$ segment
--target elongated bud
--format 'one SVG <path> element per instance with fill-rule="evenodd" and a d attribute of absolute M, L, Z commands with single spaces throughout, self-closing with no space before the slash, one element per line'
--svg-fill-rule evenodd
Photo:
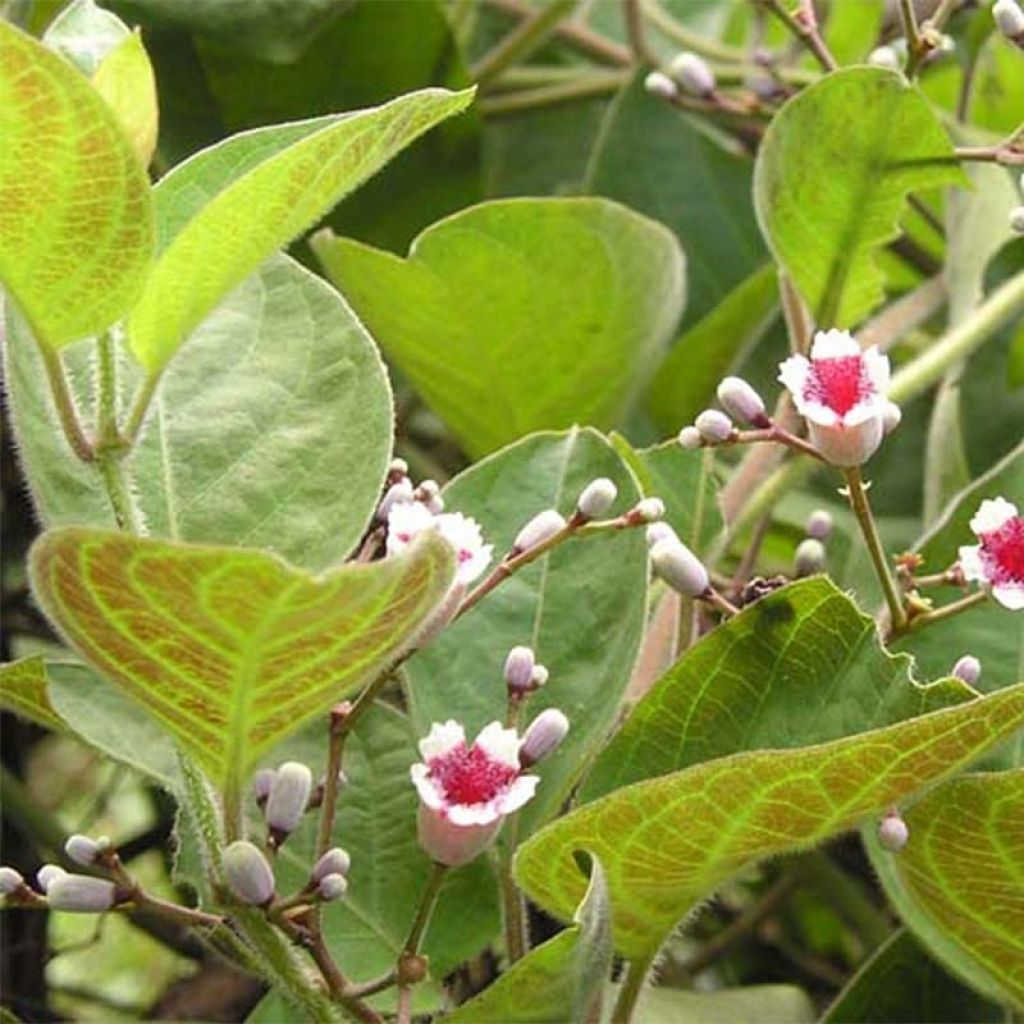
<path fill-rule="evenodd" d="M 403 477 L 407 477 L 409 468 L 406 460 L 399 457 L 394 457 L 390 463 L 388 474 L 390 482 L 394 482 Z"/>
<path fill-rule="evenodd" d="M 826 560 L 826 551 L 822 542 L 814 538 L 808 537 L 801 542 L 796 549 L 795 558 L 796 576 L 804 577 L 818 573 L 824 569 Z"/>
<path fill-rule="evenodd" d="M 701 434 L 697 427 L 693 425 L 687 425 L 682 428 L 678 435 L 678 442 L 683 449 L 692 451 L 701 448 L 703 441 Z"/>
<path fill-rule="evenodd" d="M 49 863 L 43 865 L 37 873 L 36 878 L 37 883 L 40 889 L 44 893 L 48 893 L 50 885 L 58 878 L 67 874 L 63 868 L 56 864 Z"/>
<path fill-rule="evenodd" d="M 667 523 L 662 521 L 654 523 L 647 527 L 646 532 L 646 541 L 649 548 L 661 540 L 669 539 L 678 542 L 679 539 L 674 529 Z"/>
<path fill-rule="evenodd" d="M 1024 206 L 1017 206 L 1010 212 L 1009 219 L 1009 224 L 1012 231 L 1018 234 L 1024 234 Z"/>
<path fill-rule="evenodd" d="M 652 71 L 645 77 L 644 84 L 645 90 L 650 94 L 666 100 L 672 100 L 678 97 L 679 92 L 676 83 L 667 75 L 659 71 Z"/>
<path fill-rule="evenodd" d="M 713 93 L 716 87 L 715 76 L 706 62 L 697 54 L 689 52 L 682 52 L 673 59 L 670 66 L 671 74 L 679 83 L 685 91 L 696 97 L 706 97 Z"/>
<path fill-rule="evenodd" d="M 951 671 L 951 674 L 972 686 L 978 682 L 982 673 L 982 665 L 978 658 L 972 655 L 965 655 L 956 662 Z"/>
<path fill-rule="evenodd" d="M 890 401 L 886 403 L 883 414 L 883 436 L 887 436 L 895 430 L 899 425 L 902 419 L 902 411 L 899 405 Z"/>
<path fill-rule="evenodd" d="M 528 689 L 534 691 L 543 687 L 548 681 L 550 674 L 548 668 L 542 664 L 536 664 L 532 670 L 530 682 Z"/>
<path fill-rule="evenodd" d="M 997 0 L 992 9 L 993 17 L 1000 32 L 1007 38 L 1015 42 L 1021 42 L 1024 38 L 1024 13 L 1014 0 Z"/>
<path fill-rule="evenodd" d="M 805 532 L 808 537 L 823 541 L 831 535 L 834 523 L 831 513 L 824 509 L 815 509 L 809 516 L 805 525 Z"/>
<path fill-rule="evenodd" d="M 379 521 L 386 523 L 391 510 L 398 504 L 411 504 L 414 499 L 414 491 L 411 481 L 403 477 L 389 487 L 378 507 L 376 515 Z"/>
<path fill-rule="evenodd" d="M 525 769 L 537 763 L 549 755 L 561 744 L 568 732 L 570 725 L 566 716 L 557 709 L 549 708 L 539 714 L 528 727 L 520 743 L 519 750 L 520 765 Z"/>
<path fill-rule="evenodd" d="M 307 807 L 312 789 L 312 774 L 308 766 L 297 762 L 287 762 L 280 766 L 272 785 L 265 809 L 265 817 L 270 828 L 285 835 L 293 831 L 298 826 Z"/>
<path fill-rule="evenodd" d="M 79 865 L 88 867 L 94 865 L 103 851 L 109 848 L 110 844 L 108 837 L 102 837 L 98 840 L 94 840 L 86 835 L 74 834 L 68 838 L 65 844 L 65 852 L 70 859 Z"/>
<path fill-rule="evenodd" d="M 317 894 L 322 901 L 333 901 L 342 898 L 346 893 L 348 886 L 348 880 L 340 873 L 333 873 L 325 876 L 320 881 L 317 887 Z"/>
<path fill-rule="evenodd" d="M 578 499 L 577 508 L 580 515 L 589 520 L 597 518 L 607 512 L 616 499 L 618 491 L 614 482 L 607 478 L 597 478 L 587 485 Z"/>
<path fill-rule="evenodd" d="M 113 907 L 116 900 L 116 887 L 114 883 L 104 879 L 87 876 L 64 873 L 52 879 L 46 892 L 48 903 L 52 909 L 69 912 L 88 913 L 101 913 Z"/>
<path fill-rule="evenodd" d="M 440 494 L 440 487 L 438 483 L 430 478 L 421 482 L 415 493 L 416 500 L 423 504 L 431 514 L 435 516 L 439 515 L 444 511 L 445 503 Z"/>
<path fill-rule="evenodd" d="M 898 811 L 893 810 L 886 813 L 879 823 L 877 832 L 879 843 L 884 849 L 890 852 L 898 852 L 904 848 L 909 838 L 909 829 L 905 821 Z"/>
<path fill-rule="evenodd" d="M 566 522 L 563 516 L 554 509 L 548 509 L 539 513 L 526 523 L 519 532 L 513 544 L 513 550 L 517 552 L 525 552 L 547 541 L 565 528 Z"/>
<path fill-rule="evenodd" d="M 900 58 L 897 52 L 890 46 L 884 45 L 876 48 L 869 54 L 867 61 L 870 65 L 896 71 L 900 71 L 902 66 Z"/>
<path fill-rule="evenodd" d="M 665 518 L 665 504 L 659 497 L 649 497 L 643 499 L 631 510 L 630 517 L 641 523 L 653 523 Z"/>
<path fill-rule="evenodd" d="M 23 876 L 15 869 L 8 866 L 0 866 L 0 895 L 8 896 L 17 892 L 25 886 L 25 882 Z"/>
<path fill-rule="evenodd" d="M 224 879 L 232 894 L 240 901 L 250 905 L 265 906 L 274 898 L 275 882 L 272 869 L 263 853 L 254 845 L 248 841 L 240 840 L 232 843 L 225 850 L 223 856 Z"/>
<path fill-rule="evenodd" d="M 656 543 L 650 550 L 651 561 L 656 573 L 660 577 L 674 589 L 687 596 L 698 597 L 709 591 L 710 582 L 707 570 L 694 553 L 680 541 L 667 539 Z"/>
<path fill-rule="evenodd" d="M 314 881 L 319 882 L 329 875 L 347 875 L 351 863 L 349 854 L 342 847 L 335 847 L 326 851 L 317 861 L 311 873 L 311 877 Z"/>
<path fill-rule="evenodd" d="M 770 425 L 763 399 L 747 381 L 737 376 L 730 376 L 723 379 L 717 388 L 717 397 L 724 410 L 734 419 L 763 428 Z"/>
<path fill-rule="evenodd" d="M 533 671 L 536 663 L 534 651 L 530 648 L 525 646 L 515 646 L 509 652 L 504 663 L 504 678 L 509 689 L 515 691 L 524 691 L 530 688 Z"/>
<path fill-rule="evenodd" d="M 272 769 L 261 769 L 254 774 L 252 785 L 252 794 L 257 804 L 261 807 L 266 803 L 277 775 L 276 771 Z"/>
<path fill-rule="evenodd" d="M 703 440 L 712 443 L 719 443 L 727 441 L 733 434 L 734 426 L 731 420 L 725 413 L 712 409 L 707 409 L 700 413 L 696 419 L 695 426 Z"/>

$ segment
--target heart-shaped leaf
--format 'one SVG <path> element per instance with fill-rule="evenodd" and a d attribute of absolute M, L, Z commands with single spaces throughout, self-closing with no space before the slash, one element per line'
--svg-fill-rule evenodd
<path fill-rule="evenodd" d="M 182 343 L 219 301 L 276 250 L 290 241 L 411 142 L 440 121 L 464 109 L 472 101 L 473 91 L 452 92 L 441 89 L 425 89 L 367 110 L 256 130 L 233 138 L 194 157 L 166 178 L 170 194 L 200 177 L 217 180 L 220 190 L 209 199 L 201 191 L 193 193 L 193 201 L 205 200 L 193 217 L 173 230 L 162 217 L 160 257 L 127 324 L 132 350 L 149 373 L 158 373 Z"/>
<path fill-rule="evenodd" d="M 752 861 L 810 845 L 856 826 L 860 821 L 957 771 L 1024 725 L 1024 683 L 987 697 L 862 734 L 807 748 L 739 754 L 696 765 L 679 772 L 627 786 L 578 809 L 544 828 L 518 850 L 515 873 L 529 896 L 550 912 L 568 918 L 586 884 L 573 855 L 583 849 L 599 857 L 607 870 L 617 948 L 626 956 L 646 958 L 654 954 L 672 928 L 696 902 Z"/>
<path fill-rule="evenodd" d="M 0 18 L 0 211 L 0 277 L 32 327 L 39 343 L 52 349 L 102 330 L 121 316 L 137 296 L 149 269 L 153 245 L 153 215 L 148 180 L 113 112 L 80 72 L 61 57 Z"/>
<path fill-rule="evenodd" d="M 883 275 L 874 262 L 879 249 L 898 234 L 898 224 L 908 192 L 949 184 L 967 185 L 966 177 L 955 162 L 952 145 L 927 101 L 900 74 L 878 68 L 854 67 L 830 74 L 789 101 L 771 122 L 758 153 L 754 179 L 755 205 L 760 226 L 774 253 L 810 307 L 816 322 L 824 327 L 855 325 L 882 300 Z"/>
<path fill-rule="evenodd" d="M 329 274 L 378 342 L 473 456 L 483 455 L 530 432 L 584 423 L 606 428 L 620 421 L 654 368 L 681 312 L 683 300 L 683 257 L 677 241 L 666 228 L 615 203 L 597 199 L 519 199 L 483 203 L 434 224 L 416 239 L 407 259 L 326 232 L 313 237 L 312 246 Z"/>
<path fill-rule="evenodd" d="M 1024 1010 L 1024 769 L 1005 772 L 963 775 L 942 785 L 903 812 L 911 833 L 907 846 L 896 856 L 881 850 L 873 833 L 865 829 L 865 840 L 874 866 L 901 917 L 936 957 L 973 987 L 993 999 Z"/>
<path fill-rule="evenodd" d="M 315 579 L 260 551 L 182 545 L 97 530 L 73 527 L 51 531 L 37 541 L 30 554 L 31 578 L 42 607 L 83 657 L 147 708 L 213 778 L 237 792 L 261 753 L 381 672 L 409 643 L 453 582 L 453 551 L 439 536 L 429 535 L 406 556 L 365 565 L 347 565 Z"/>

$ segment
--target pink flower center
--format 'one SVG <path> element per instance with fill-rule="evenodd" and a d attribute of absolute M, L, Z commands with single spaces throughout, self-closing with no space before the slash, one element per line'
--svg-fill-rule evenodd
<path fill-rule="evenodd" d="M 873 396 L 874 388 L 865 368 L 863 358 L 857 354 L 832 358 L 816 359 L 812 361 L 804 391 L 804 400 L 817 402 L 831 409 L 839 416 L 843 416 L 863 400 Z"/>
<path fill-rule="evenodd" d="M 980 536 L 982 557 L 992 583 L 1024 583 L 1024 517 L 1014 516 L 997 529 Z"/>
<path fill-rule="evenodd" d="M 473 552 L 466 548 L 460 548 L 458 552 L 458 560 L 459 564 L 463 564 L 473 559 Z"/>
<path fill-rule="evenodd" d="M 431 777 L 442 787 L 448 802 L 467 805 L 486 803 L 499 794 L 518 774 L 518 769 L 492 758 L 476 745 L 470 748 L 461 743 L 447 753 L 430 761 L 429 766 Z"/>

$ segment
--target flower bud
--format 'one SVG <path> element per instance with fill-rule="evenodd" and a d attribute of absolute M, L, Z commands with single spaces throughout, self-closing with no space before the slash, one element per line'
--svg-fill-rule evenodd
<path fill-rule="evenodd" d="M 678 442 L 684 450 L 696 450 L 700 448 L 703 442 L 700 432 L 696 426 L 692 425 L 687 425 L 682 428 L 678 435 Z"/>
<path fill-rule="evenodd" d="M 763 400 L 756 390 L 745 380 L 736 376 L 728 376 L 721 381 L 717 390 L 717 397 L 724 410 L 734 419 L 760 427 L 767 427 L 770 423 Z"/>
<path fill-rule="evenodd" d="M 698 597 L 709 591 L 710 581 L 706 568 L 691 550 L 679 540 L 666 539 L 657 542 L 650 550 L 651 561 L 657 575 L 674 589 L 687 596 Z"/>
<path fill-rule="evenodd" d="M 48 893 L 50 885 L 58 878 L 67 874 L 63 868 L 56 864 L 49 863 L 43 865 L 37 873 L 36 878 L 37 883 L 40 889 L 44 893 Z"/>
<path fill-rule="evenodd" d="M 8 866 L 0 866 L 0 895 L 8 896 L 17 892 L 25 886 L 24 878 L 17 870 Z"/>
<path fill-rule="evenodd" d="M 265 809 L 265 818 L 271 828 L 286 835 L 296 828 L 307 808 L 312 788 L 312 774 L 308 766 L 297 762 L 286 762 L 280 766 L 272 785 Z"/>
<path fill-rule="evenodd" d="M 537 763 L 552 753 L 563 741 L 569 730 L 569 720 L 560 710 L 549 708 L 539 714 L 528 727 L 519 745 L 519 758 L 521 767 L 525 769 Z"/>
<path fill-rule="evenodd" d="M 311 873 L 311 878 L 318 883 L 330 875 L 338 875 L 343 876 L 347 874 L 351 863 L 349 854 L 342 847 L 335 847 L 326 851 L 315 864 Z"/>
<path fill-rule="evenodd" d="M 554 509 L 547 509 L 537 514 L 521 528 L 513 544 L 513 550 L 517 552 L 525 552 L 549 540 L 565 528 L 566 522 L 563 516 Z"/>
<path fill-rule="evenodd" d="M 678 97 L 678 88 L 675 82 L 667 75 L 659 71 L 652 71 L 646 77 L 644 81 L 645 90 L 650 94 L 666 100 L 672 100 Z"/>
<path fill-rule="evenodd" d="M 899 425 L 902 419 L 902 411 L 899 405 L 890 401 L 886 403 L 883 414 L 883 436 L 887 436 L 895 430 Z"/>
<path fill-rule="evenodd" d="M 654 523 L 664 518 L 665 512 L 664 502 L 659 497 L 650 497 L 640 500 L 630 514 L 636 519 L 645 523 Z"/>
<path fill-rule="evenodd" d="M 699 55 L 689 52 L 682 52 L 673 59 L 670 66 L 671 74 L 682 86 L 685 91 L 697 97 L 706 97 L 715 91 L 716 83 L 714 75 L 707 63 Z"/>
<path fill-rule="evenodd" d="M 979 681 L 982 673 L 982 668 L 980 660 L 972 655 L 965 655 L 956 662 L 951 671 L 951 675 L 960 679 L 969 685 L 973 685 Z"/>
<path fill-rule="evenodd" d="M 252 787 L 252 794 L 257 804 L 262 807 L 266 802 L 268 798 L 277 774 L 276 770 L 270 769 L 261 769 L 253 776 Z"/>
<path fill-rule="evenodd" d="M 616 485 L 609 478 L 596 478 L 582 492 L 578 500 L 577 507 L 579 514 L 586 519 L 591 520 L 603 515 L 613 505 L 618 493 Z"/>
<path fill-rule="evenodd" d="M 515 646 L 508 652 L 504 667 L 504 677 L 507 685 L 510 690 L 520 691 L 529 689 L 535 664 L 535 654 L 531 648 L 524 646 Z"/>
<path fill-rule="evenodd" d="M 86 835 L 74 834 L 68 838 L 65 844 L 65 852 L 69 859 L 82 866 L 91 866 L 96 863 L 100 855 L 105 849 L 109 848 L 110 842 L 107 837 L 102 837 L 98 840 L 94 840 Z"/>
<path fill-rule="evenodd" d="M 703 440 L 709 443 L 721 443 L 729 440 L 734 430 L 733 422 L 726 414 L 714 409 L 707 409 L 700 413 L 696 419 L 695 426 Z"/>
<path fill-rule="evenodd" d="M 389 478 L 395 480 L 408 475 L 408 464 L 406 460 L 399 457 L 394 457 L 389 466 Z"/>
<path fill-rule="evenodd" d="M 1010 212 L 1009 219 L 1009 224 L 1012 231 L 1018 234 L 1024 234 L 1024 206 L 1017 206 Z"/>
<path fill-rule="evenodd" d="M 323 901 L 333 901 L 343 897 L 348 887 L 348 880 L 340 873 L 330 873 L 321 879 L 317 887 L 317 894 Z"/>
<path fill-rule="evenodd" d="M 253 844 L 243 840 L 232 842 L 225 850 L 223 856 L 223 866 L 225 882 L 233 895 L 241 902 L 257 906 L 265 906 L 274 898 L 275 882 L 272 869 L 263 853 Z"/>
<path fill-rule="evenodd" d="M 536 664 L 533 669 L 528 689 L 534 691 L 543 687 L 548 681 L 550 673 L 546 666 L 542 664 Z"/>
<path fill-rule="evenodd" d="M 114 907 L 116 896 L 116 888 L 114 883 L 105 879 L 88 876 L 63 873 L 51 880 L 46 892 L 49 906 L 55 910 L 84 913 L 102 913 Z"/>
<path fill-rule="evenodd" d="M 378 520 L 386 523 L 392 510 L 396 505 L 413 503 L 414 497 L 414 491 L 411 481 L 403 477 L 389 487 L 378 507 L 376 515 Z"/>
<path fill-rule="evenodd" d="M 1020 36 L 1024 36 L 1024 13 L 1014 0 L 997 0 L 992 9 L 993 17 L 1000 32 L 1006 37 L 1016 42 Z"/>
<path fill-rule="evenodd" d="M 669 539 L 678 542 L 679 539 L 674 529 L 667 523 L 662 521 L 654 523 L 647 527 L 646 532 L 646 541 L 649 548 L 661 540 Z"/>
<path fill-rule="evenodd" d="M 877 833 L 879 844 L 886 850 L 890 852 L 898 852 L 904 848 L 909 838 L 909 829 L 905 821 L 898 811 L 893 810 L 886 813 L 879 823 Z"/>
<path fill-rule="evenodd" d="M 798 545 L 795 555 L 795 567 L 797 577 L 805 577 L 822 571 L 825 565 L 826 557 L 825 548 L 821 541 L 814 538 L 808 537 Z"/>
<path fill-rule="evenodd" d="M 823 541 L 830 536 L 834 525 L 831 513 L 825 509 L 815 509 L 809 516 L 805 525 L 805 533 L 808 537 Z"/>
<path fill-rule="evenodd" d="M 870 65 L 896 71 L 901 70 L 902 64 L 899 55 L 893 47 L 886 45 L 875 48 L 869 55 L 867 61 Z"/>

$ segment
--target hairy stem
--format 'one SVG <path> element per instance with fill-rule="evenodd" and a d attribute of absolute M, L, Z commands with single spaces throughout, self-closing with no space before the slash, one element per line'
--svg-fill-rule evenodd
<path fill-rule="evenodd" d="M 94 460 L 95 452 L 91 442 L 84 433 L 59 353 L 49 346 L 39 343 L 39 347 L 61 427 L 70 446 L 77 457 L 82 461 L 88 463 Z"/>
<path fill-rule="evenodd" d="M 402 949 L 402 955 L 411 956 L 418 954 L 421 941 L 431 918 L 438 895 L 447 873 L 447 866 L 438 862 L 434 862 L 424 890 L 408 935 Z"/>
<path fill-rule="evenodd" d="M 622 982 L 612 1015 L 612 1024 L 630 1024 L 631 1019 L 651 965 L 651 958 L 630 961 L 628 969 Z"/>

